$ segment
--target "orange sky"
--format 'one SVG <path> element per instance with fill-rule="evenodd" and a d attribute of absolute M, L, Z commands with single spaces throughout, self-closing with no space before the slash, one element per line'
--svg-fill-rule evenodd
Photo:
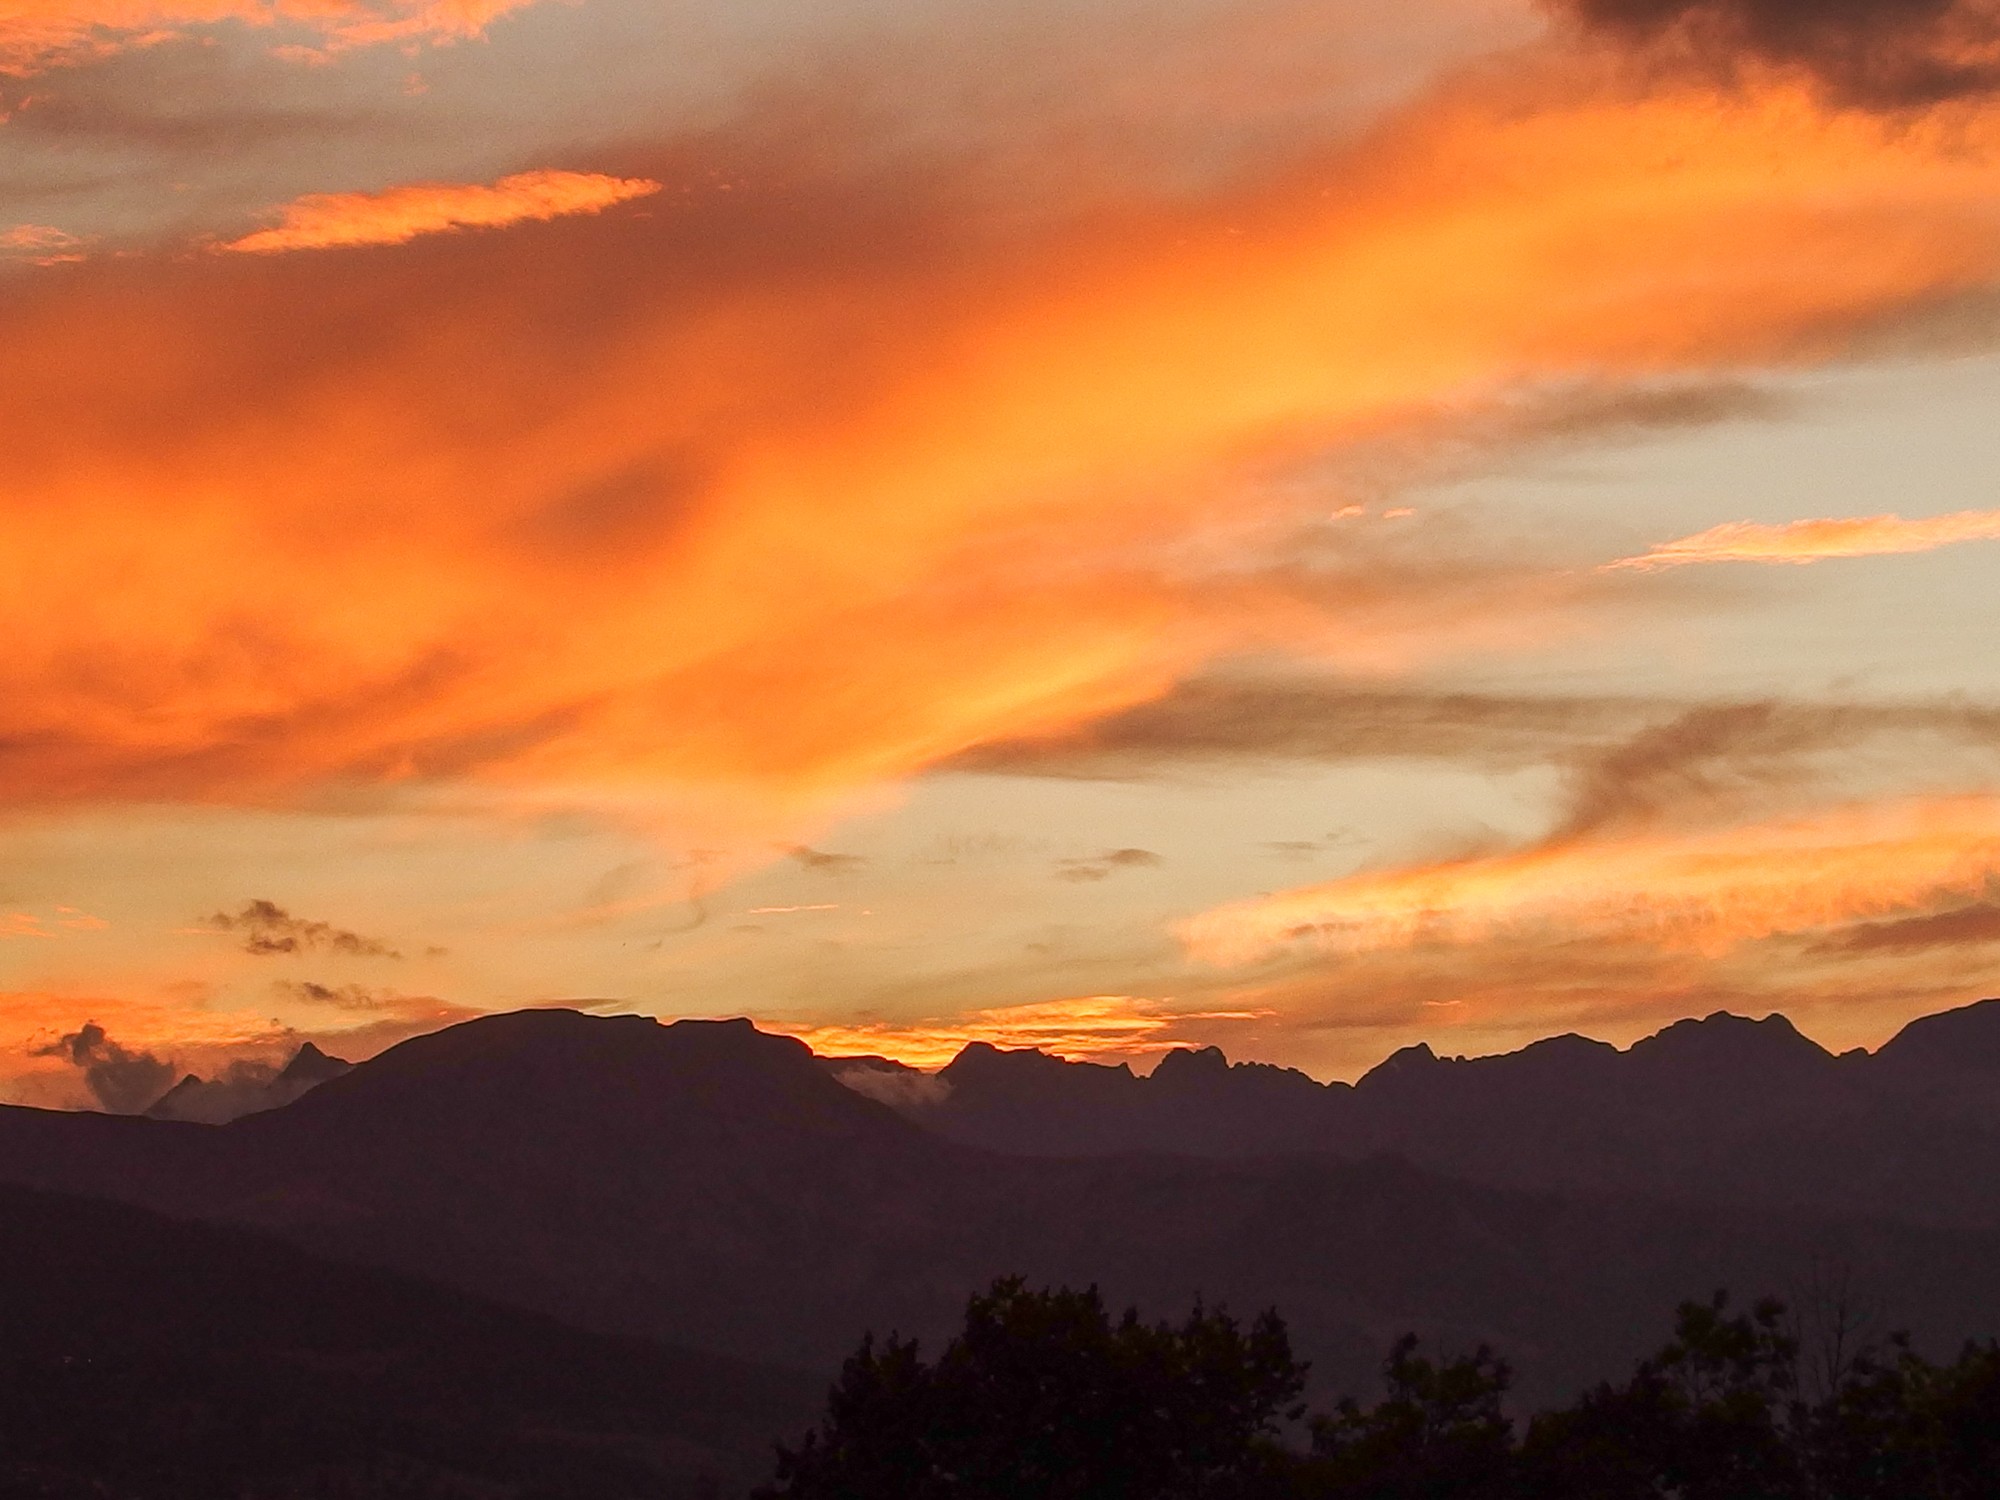
<path fill-rule="evenodd" d="M 22 919 L 123 901 L 113 936 L 0 962 L 14 1029 L 58 1033 L 120 1013 L 136 1044 L 206 1056 L 242 1014 L 241 1040 L 312 1033 L 343 984 L 418 998 L 412 1015 L 582 993 L 604 1005 L 759 1013 L 800 1033 L 931 1054 L 951 1035 L 1048 1040 L 1078 1052 L 1220 1035 L 1328 1069 L 1326 999 L 1264 969 L 1442 943 L 1472 953 L 1536 932 L 1743 964 L 1748 946 L 1980 901 L 1999 855 L 1978 749 L 1864 734 L 1786 761 L 1786 806 L 1733 805 L 1686 824 L 1570 829 L 1552 796 L 1591 747 L 1579 738 L 1536 761 L 1544 818 L 1441 860 L 1423 846 L 1467 838 L 1404 813 L 1357 869 L 1292 885 L 1224 858 L 1211 878 L 1164 874 L 1151 910 L 1122 907 L 1148 867 L 1075 846 L 1018 920 L 1120 934 L 1072 969 L 987 953 L 980 894 L 929 920 L 960 946 L 840 936 L 840 991 L 812 1007 L 754 991 L 762 966 L 703 926 L 718 901 L 755 915 L 876 910 L 755 882 L 887 878 L 881 861 L 818 867 L 786 854 L 875 818 L 890 842 L 924 839 L 929 778 L 985 744 L 1061 736 L 1162 699 L 1201 674 L 1252 667 L 1413 692 L 1521 671 L 1570 673 L 1711 617 L 1720 596 L 1642 575 L 1675 563 L 1907 554 L 1993 534 L 1990 513 L 1899 494 L 1771 517 L 1745 492 L 1720 519 L 1683 500 L 1580 525 L 1432 489 L 1533 454 L 1783 415 L 1730 391 L 1981 350 L 1970 309 L 2000 281 L 2000 110 L 1979 93 L 1885 111 L 1783 60 L 1712 72 L 1643 65 L 1563 25 L 1472 64 L 1444 49 L 1422 86 L 1378 98 L 1356 18 L 1221 3 L 1193 9 L 1209 42 L 1322 25 L 1331 62 L 1286 96 L 1349 100 L 1275 139 L 1222 97 L 1201 155 L 1179 99 L 1120 93 L 1119 119 L 1174 116 L 1151 164 L 1121 124 L 1067 152 L 1022 152 L 1012 116 L 959 119 L 931 100 L 879 119 L 851 101 L 890 96 L 909 52 L 888 46 L 870 89 L 774 48 L 724 123 L 670 128 L 644 120 L 513 163 L 406 180 L 369 174 L 265 194 L 261 214 L 197 187 L 168 229 L 137 236 L 0 215 L 0 399 L 10 461 L 0 475 L 1 785 L 26 849 Z M 449 41 L 464 91 L 490 66 L 497 113 L 515 27 L 594 24 L 591 0 L 571 18 L 503 5 L 0 8 L 0 64 L 47 90 L 0 130 L 29 130 L 72 90 L 78 110 L 145 109 L 189 47 L 235 47 L 285 95 L 376 86 L 372 47 Z M 417 985 L 371 973 L 273 972 L 169 939 L 200 911 L 286 887 L 295 906 L 360 890 L 357 839 L 431 871 L 487 861 L 457 896 L 427 874 L 410 922 L 452 929 Z M 104 819 L 123 806 L 166 810 L 215 889 L 128 875 Z M 631 847 L 603 873 L 553 893 L 530 846 L 566 816 Z M 1643 689 L 1680 708 L 1739 691 L 1689 658 Z M 319 819 L 312 860 L 255 855 L 284 819 Z M 1681 999 L 1637 993 L 1622 1013 L 1671 1019 Z M 686 941 L 635 926 L 687 906 Z M 1547 1014 L 1532 985 L 1518 994 L 1523 1036 Z M 1053 849 L 1076 818 L 1028 811 Z M 1129 1001 L 1108 1031 L 1074 1008 Z M 1781 629 L 1795 678 L 1821 665 Z M 1199 819 L 1162 797 L 1163 826 Z"/>

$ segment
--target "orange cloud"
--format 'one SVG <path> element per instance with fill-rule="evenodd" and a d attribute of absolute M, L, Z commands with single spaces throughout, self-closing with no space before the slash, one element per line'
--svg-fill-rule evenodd
<path fill-rule="evenodd" d="M 1187 1021 L 1252 1020 L 1269 1015 L 1269 1011 L 1177 1011 L 1167 1002 L 1122 995 L 1101 995 L 978 1010 L 957 1017 L 933 1018 L 906 1023 L 879 1022 L 844 1026 L 789 1026 L 764 1021 L 764 1028 L 799 1038 L 823 1056 L 881 1055 L 914 1067 L 930 1069 L 946 1065 L 969 1043 L 982 1042 L 1003 1048 L 1036 1048 L 1073 1060 L 1119 1059 L 1155 1054 L 1190 1041 L 1179 1029 Z"/>
<path fill-rule="evenodd" d="M 213 256 L 178 264 L 108 261 L 10 297 L 0 312 L 0 407 L 17 418 L 0 490 L 0 548 L 36 563 L 0 601 L 0 784 L 14 803 L 121 797 L 281 800 L 340 786 L 485 780 L 539 788 L 704 787 L 767 810 L 900 776 L 988 739 L 1053 732 L 1146 699 L 1214 656 L 1279 648 L 1370 671 L 1542 627 L 1569 583 L 1425 554 L 1422 527 L 1393 526 L 1299 549 L 1295 492 L 1269 476 L 1396 422 L 1541 380 L 1614 380 L 1819 357 L 1855 326 L 2000 278 L 2000 115 L 1880 121 L 1824 110 L 1803 90 L 1631 94 L 1568 76 L 1446 92 L 1362 140 L 1207 193 L 1071 207 L 1057 163 L 1034 213 L 983 195 L 977 174 L 892 162 L 818 134 L 802 154 L 707 138 L 646 162 L 646 181 L 732 181 L 663 215 L 556 220 L 535 237 L 436 235 L 393 257 Z"/>
<path fill-rule="evenodd" d="M 1477 944 L 1537 933 L 1713 956 L 1752 940 L 1803 933 L 1982 896 L 2000 871 L 2000 796 L 1970 795 L 1849 805 L 1771 822 L 1674 832 L 1653 831 L 1553 843 L 1513 852 L 1353 876 L 1215 910 L 1185 923 L 1181 934 L 1196 957 L 1223 965 L 1246 964 L 1298 943 L 1338 952 Z"/>
<path fill-rule="evenodd" d="M 1724 562 L 1748 562 L 1803 565 L 1826 559 L 1923 552 L 1964 542 L 2000 539 L 2000 509 L 1909 519 L 1892 514 L 1850 518 L 1810 519 L 1781 524 L 1727 523 L 1685 538 L 1655 545 L 1648 552 L 1605 564 L 1604 569 L 1650 571 L 1693 564 Z"/>
<path fill-rule="evenodd" d="M 0 257 L 18 258 L 41 267 L 81 261 L 86 240 L 52 226 L 22 223 L 0 232 Z"/>
<path fill-rule="evenodd" d="M 53 67 L 71 65 L 132 47 L 154 45 L 201 29 L 232 23 L 303 38 L 292 45 L 303 55 L 385 44 L 438 44 L 477 37 L 495 20 L 533 0 L 0 0 L 0 75 L 26 77 Z"/>
<path fill-rule="evenodd" d="M 657 181 L 557 170 L 538 170 L 507 176 L 490 185 L 425 183 L 403 185 L 378 193 L 311 194 L 282 208 L 278 225 L 218 246 L 223 251 L 263 254 L 310 249 L 400 244 L 421 236 L 469 228 L 490 228 L 573 215 L 595 214 L 613 206 L 662 191 Z"/>

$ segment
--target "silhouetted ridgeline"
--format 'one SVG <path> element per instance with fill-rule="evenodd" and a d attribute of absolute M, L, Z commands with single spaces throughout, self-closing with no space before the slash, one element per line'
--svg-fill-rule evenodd
<path fill-rule="evenodd" d="M 1875 1053 L 1828 1054 L 1779 1015 L 1757 1022 L 1725 1014 L 1677 1023 L 1623 1051 L 1576 1035 L 1552 1038 L 1505 1056 L 1444 1060 L 1422 1045 L 1400 1050 L 1354 1085 L 1321 1085 L 1293 1069 L 1227 1062 L 1218 1049 L 1172 1052 L 1151 1075 L 973 1044 L 925 1088 L 882 1086 L 907 1072 L 888 1062 L 828 1059 L 828 1068 L 942 1135 L 993 1150 L 1084 1157 L 1145 1149 L 1230 1158 L 1316 1150 L 1353 1160 L 1384 1151 L 1456 1177 L 1519 1188 L 1637 1192 L 1704 1201 L 1878 1215 L 1925 1223 L 2000 1230 L 2000 999 L 1916 1020 Z"/>
<path fill-rule="evenodd" d="M 1185 1307 L 1198 1293 L 1240 1307 L 1282 1306 L 1322 1398 L 1367 1384 L 1387 1343 L 1408 1329 L 1452 1349 L 1489 1341 L 1518 1360 L 1524 1399 L 1557 1399 L 1630 1364 L 1688 1292 L 1721 1285 L 1789 1291 L 1838 1271 L 1932 1348 L 2000 1324 L 2000 1239 L 1981 1231 L 1842 1214 L 1604 1192 L 1528 1190 L 1454 1179 L 1386 1156 L 1346 1161 L 1315 1153 L 1235 1159 L 1160 1154 L 1036 1161 L 955 1142 L 841 1083 L 802 1044 L 737 1023 L 676 1023 L 539 1011 L 481 1019 L 403 1044 L 281 1108 L 217 1125 L 0 1108 L 0 1181 L 122 1199 L 185 1216 L 257 1227 L 329 1256 L 396 1269 L 604 1332 L 645 1336 L 823 1375 L 867 1326 L 933 1337 L 953 1324 L 965 1289 L 1014 1272 L 1037 1284 L 1102 1285 L 1107 1297 L 1151 1309 Z M 1942 1158 L 1969 1200 L 1990 1185 L 1988 1158 Z M 1423 1063 L 1417 1076 L 1480 1077 L 1479 1066 Z M 1712 1090 L 1682 1116 L 1733 1107 Z M 1273 1070 L 1251 1071 L 1257 1087 L 1296 1088 Z M 1537 1068 L 1563 1056 L 1561 1047 L 1523 1055 Z"/>

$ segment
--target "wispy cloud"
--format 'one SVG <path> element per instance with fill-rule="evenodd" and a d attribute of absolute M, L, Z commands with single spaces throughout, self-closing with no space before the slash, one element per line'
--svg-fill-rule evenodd
<path fill-rule="evenodd" d="M 402 954 L 386 942 L 323 922 L 299 917 L 265 898 L 250 901 L 237 913 L 216 913 L 204 925 L 209 929 L 241 938 L 241 951 L 258 956 L 328 953 L 353 957 L 402 958 Z"/>
<path fill-rule="evenodd" d="M 312 194 L 282 207 L 277 225 L 219 245 L 220 250 L 251 254 L 400 244 L 425 235 L 598 213 L 615 205 L 661 192 L 662 184 L 653 180 L 556 170 L 539 170 L 510 175 L 490 184 L 411 183 L 375 193 Z"/>
<path fill-rule="evenodd" d="M 71 66 L 131 48 L 155 46 L 222 24 L 236 24 L 272 33 L 275 48 L 306 59 L 356 47 L 447 43 L 477 37 L 500 17 L 534 0 L 12 0 L 0 8 L 0 75 L 27 77 L 54 67 Z"/>
<path fill-rule="evenodd" d="M 74 263 L 83 260 L 87 241 L 58 227 L 36 224 L 20 224 L 0 231 L 0 259 L 16 259 L 40 266 Z"/>
<path fill-rule="evenodd" d="M 1100 882 L 1120 870 L 1160 866 L 1164 862 L 1162 856 L 1152 851 L 1134 846 L 1109 850 L 1093 856 L 1060 859 L 1056 863 L 1056 878 L 1073 882 Z"/>
<path fill-rule="evenodd" d="M 1846 805 L 1779 820 L 1698 829 L 1642 831 L 1555 842 L 1514 851 L 1361 874 L 1211 911 L 1183 925 L 1183 935 L 1196 956 L 1221 964 L 1248 964 L 1296 942 L 1354 952 L 1430 944 L 1472 945 L 1524 932 L 1560 933 L 1568 940 L 1612 941 L 1708 955 L 1779 934 L 1806 934 L 1982 894 L 2000 873 L 2000 797 L 1969 795 Z"/>
<path fill-rule="evenodd" d="M 1645 553 L 1607 563 L 1603 569 L 1649 571 L 1696 564 L 1735 562 L 1801 565 L 1832 559 L 1924 552 L 1960 543 L 2000 539 L 2000 510 L 1975 510 L 1910 520 L 1894 514 L 1847 518 L 1820 518 L 1773 524 L 1746 522 L 1727 523 L 1679 540 L 1657 544 Z"/>

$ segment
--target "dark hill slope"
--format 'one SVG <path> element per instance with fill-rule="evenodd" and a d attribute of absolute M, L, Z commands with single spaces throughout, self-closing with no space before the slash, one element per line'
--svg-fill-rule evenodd
<path fill-rule="evenodd" d="M 131 1496 L 152 1500 L 234 1500 L 234 1496 L 463 1494 L 483 1483 L 510 1494 L 618 1500 L 701 1494 L 744 1487 L 767 1466 L 770 1439 L 795 1425 L 814 1394 L 799 1379 L 721 1358 L 599 1335 L 386 1272 L 329 1262 L 240 1229 L 174 1220 L 124 1205 L 0 1187 L 0 1494 Z"/>

